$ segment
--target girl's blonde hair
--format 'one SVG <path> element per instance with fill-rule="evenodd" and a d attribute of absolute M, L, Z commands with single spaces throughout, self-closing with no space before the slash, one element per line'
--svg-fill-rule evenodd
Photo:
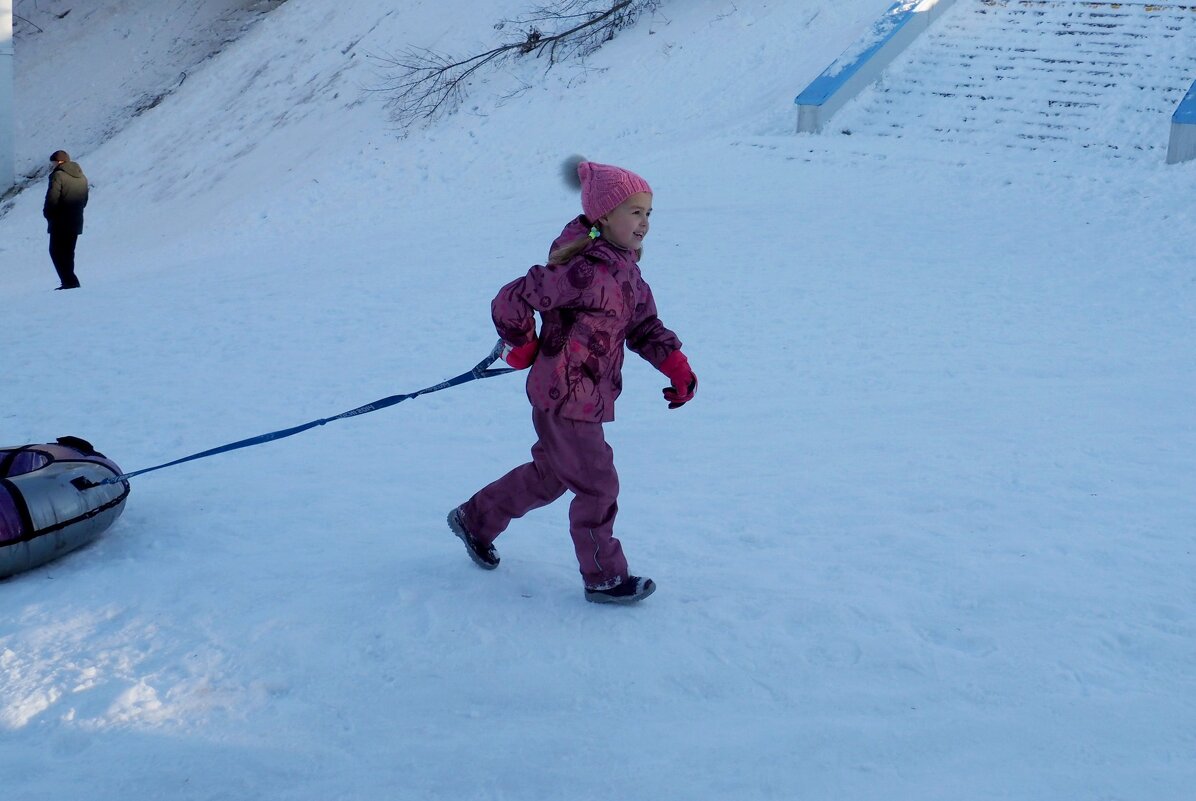
<path fill-rule="evenodd" d="M 587 233 L 579 238 L 574 240 L 559 247 L 550 253 L 548 261 L 548 265 L 559 265 L 565 263 L 582 252 L 594 241 Z"/>
<path fill-rule="evenodd" d="M 587 233 L 579 238 L 563 245 L 550 253 L 547 265 L 559 265 L 567 262 L 587 249 L 596 240 Z M 635 251 L 637 261 L 642 259 L 643 250 L 642 246 Z M 595 223 L 592 227 L 597 229 L 601 232 L 600 224 Z"/>

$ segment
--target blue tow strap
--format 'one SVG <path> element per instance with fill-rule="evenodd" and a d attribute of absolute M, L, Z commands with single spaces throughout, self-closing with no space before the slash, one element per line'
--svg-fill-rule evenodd
<path fill-rule="evenodd" d="M 319 419 L 294 427 L 265 434 L 214 448 L 159 465 L 119 475 L 98 482 L 95 486 L 117 483 L 153 471 L 218 454 L 288 437 L 330 422 L 360 415 L 390 407 L 406 400 L 473 381 L 513 372 L 511 369 L 488 369 L 501 355 L 504 343 L 500 340 L 487 357 L 469 371 L 436 385 L 405 394 L 399 394 L 380 399 L 332 417 Z"/>

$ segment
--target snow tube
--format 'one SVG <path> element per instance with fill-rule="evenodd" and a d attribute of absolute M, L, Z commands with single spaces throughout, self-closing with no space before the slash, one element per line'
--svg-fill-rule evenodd
<path fill-rule="evenodd" d="M 54 444 L 40 444 L 0 448 L 0 579 L 41 565 L 89 543 L 110 526 L 121 514 L 130 489 L 127 481 L 103 485 L 98 482 L 120 475 L 120 468 L 84 440 L 74 437 L 62 437 Z"/>

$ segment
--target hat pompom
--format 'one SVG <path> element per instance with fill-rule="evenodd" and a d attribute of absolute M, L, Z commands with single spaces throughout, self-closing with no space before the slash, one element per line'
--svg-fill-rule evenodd
<path fill-rule="evenodd" d="M 562 165 L 562 177 L 567 186 L 574 190 L 581 190 L 581 179 L 578 168 L 582 164 L 587 162 L 586 157 L 579 155 L 574 155 L 567 158 Z"/>

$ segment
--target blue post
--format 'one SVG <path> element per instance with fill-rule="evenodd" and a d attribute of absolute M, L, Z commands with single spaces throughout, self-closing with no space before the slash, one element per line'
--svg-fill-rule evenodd
<path fill-rule="evenodd" d="M 794 99 L 798 109 L 797 132 L 819 132 L 840 108 L 876 79 L 890 63 L 942 13 L 953 4 L 955 0 L 898 0 L 873 25 L 869 32 L 849 48 Z"/>
<path fill-rule="evenodd" d="M 1172 119 L 1167 160 L 1168 164 L 1178 163 L 1196 158 L 1196 81 L 1189 90 L 1174 112 Z"/>

